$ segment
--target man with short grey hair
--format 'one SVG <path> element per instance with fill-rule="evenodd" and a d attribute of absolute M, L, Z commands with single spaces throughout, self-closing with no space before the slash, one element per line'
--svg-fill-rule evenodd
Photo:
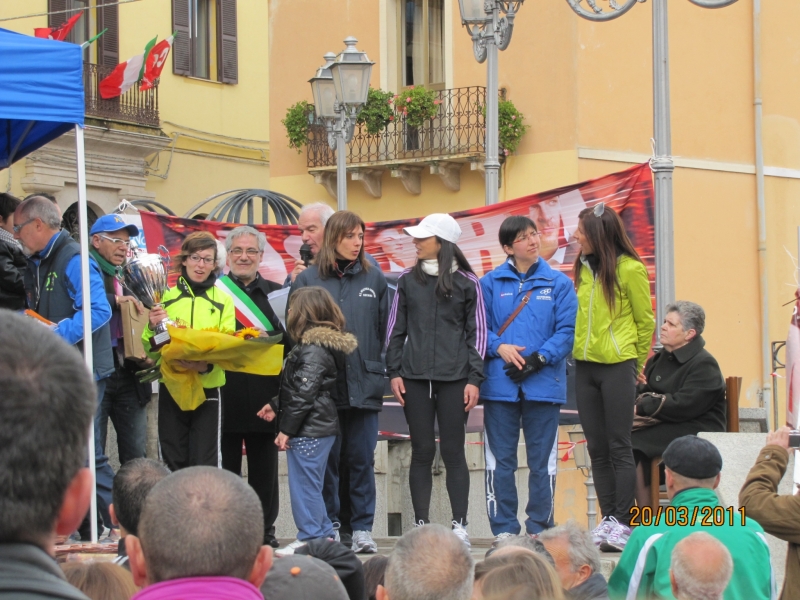
<path fill-rule="evenodd" d="M 260 499 L 264 518 L 263 543 L 278 547 L 274 525 L 279 511 L 278 448 L 274 443 L 276 434 L 275 423 L 261 419 L 256 415 L 270 399 L 279 393 L 280 375 L 265 376 L 228 372 L 222 396 L 233 400 L 223 403 L 223 431 L 221 441 L 222 467 L 238 475 L 241 474 L 243 444 L 247 453 L 248 481 Z M 229 270 L 226 276 L 218 278 L 216 286 L 230 295 L 236 308 L 236 328 L 253 327 L 273 335 L 282 334 L 285 354 L 291 348 L 291 343 L 268 299 L 268 293 L 281 289 L 280 285 L 261 276 L 258 271 L 266 245 L 266 236 L 251 226 L 240 226 L 230 231 L 224 240 Z"/>
<path fill-rule="evenodd" d="M 319 202 L 306 205 L 302 208 L 298 220 L 298 225 L 303 243 L 309 246 L 312 255 L 316 256 L 323 243 L 325 225 L 328 220 L 336 211 L 327 204 Z M 284 287 L 287 287 L 293 283 L 298 275 L 307 268 L 306 264 L 301 260 L 297 260 L 294 268 L 288 277 Z"/>
<path fill-rule="evenodd" d="M 226 598 L 232 600 L 263 600 L 259 589 L 272 563 L 272 548 L 262 545 L 263 519 L 259 499 L 253 490 L 239 477 L 225 470 L 210 467 L 196 466 L 177 471 L 157 483 L 148 494 L 140 518 L 137 536 L 127 535 L 126 540 L 131 570 L 136 585 L 145 589 L 136 596 L 137 600 L 169 598 Z"/>
<path fill-rule="evenodd" d="M 472 596 L 474 572 L 474 561 L 468 548 L 452 531 L 440 525 L 433 524 L 414 528 L 399 539 L 389 559 L 385 575 L 385 584 L 377 588 L 376 599 L 381 600 L 467 600 Z"/>
<path fill-rule="evenodd" d="M 721 600 L 733 573 L 733 561 L 730 553 L 724 544 L 706 532 L 699 531 L 688 536 L 675 545 L 671 557 L 670 578 L 673 594 L 677 600 Z"/>
<path fill-rule="evenodd" d="M 565 591 L 565 596 L 570 600 L 609 600 L 607 583 L 600 570 L 600 555 L 590 533 L 573 519 L 564 524 L 539 533 L 538 540 L 542 543 L 555 562 L 555 569 Z"/>

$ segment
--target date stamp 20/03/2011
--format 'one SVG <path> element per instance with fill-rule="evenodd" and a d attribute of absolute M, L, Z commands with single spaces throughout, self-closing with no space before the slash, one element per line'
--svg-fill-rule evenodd
<path fill-rule="evenodd" d="M 694 526 L 699 525 L 703 527 L 726 526 L 734 526 L 737 518 L 743 527 L 746 522 L 746 510 L 744 506 L 739 508 L 716 506 L 689 507 L 683 506 L 660 506 L 655 510 L 648 506 L 640 507 L 633 506 L 630 510 L 631 515 L 630 526 L 657 526 L 663 523 L 668 526 Z"/>

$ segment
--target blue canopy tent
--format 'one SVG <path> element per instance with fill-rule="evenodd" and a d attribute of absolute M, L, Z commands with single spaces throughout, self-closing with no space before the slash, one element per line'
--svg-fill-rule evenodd
<path fill-rule="evenodd" d="M 84 307 L 90 307 L 89 267 L 84 142 L 83 131 L 85 107 L 82 75 L 83 63 L 81 47 L 74 44 L 32 37 L 0 28 L 0 170 L 8 168 L 16 161 L 74 128 L 75 132 L 81 251 L 82 301 Z M 92 360 L 91 336 L 84 335 L 84 354 L 89 371 L 93 373 Z M 97 541 L 96 516 L 96 495 L 92 494 L 91 511 L 92 541 Z M 89 437 L 89 463 L 94 479 L 94 424 Z M 84 332 L 91 332 L 91 310 L 83 310 Z"/>

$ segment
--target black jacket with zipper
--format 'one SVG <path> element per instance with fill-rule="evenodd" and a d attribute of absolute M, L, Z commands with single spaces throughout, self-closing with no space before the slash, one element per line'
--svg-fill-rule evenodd
<path fill-rule="evenodd" d="M 12 310 L 20 310 L 25 308 L 26 300 L 24 282 L 24 273 L 27 267 L 27 261 L 20 247 L 0 238 L 0 307 Z"/>
<path fill-rule="evenodd" d="M 314 327 L 307 330 L 287 358 L 284 368 L 279 396 L 270 403 L 278 416 L 278 430 L 291 437 L 303 437 L 318 438 L 338 434 L 338 417 L 335 397 L 344 393 L 337 374 L 344 367 L 345 355 L 351 355 L 357 347 L 357 340 L 352 334 L 339 332 L 327 327 Z"/>
<path fill-rule="evenodd" d="M 469 384 L 479 386 L 484 379 L 484 359 L 487 342 L 487 328 L 486 315 L 480 283 L 474 274 L 459 270 L 452 274 L 452 296 L 443 300 L 438 298 L 435 292 L 437 277 L 425 274 L 425 283 L 420 282 L 411 269 L 403 272 L 397 280 L 397 289 L 389 317 L 386 360 L 388 376 L 437 381 L 454 381 L 467 378 Z"/>

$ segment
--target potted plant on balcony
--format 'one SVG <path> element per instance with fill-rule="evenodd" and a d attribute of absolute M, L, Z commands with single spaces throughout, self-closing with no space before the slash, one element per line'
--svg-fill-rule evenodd
<path fill-rule="evenodd" d="M 512 101 L 501 98 L 498 103 L 499 147 L 500 155 L 500 161 L 504 162 L 507 156 L 516 151 L 522 137 L 531 126 L 524 124 L 524 116 L 515 106 Z M 479 106 L 484 119 L 486 116 L 486 105 Z"/>
<path fill-rule="evenodd" d="M 437 98 L 437 93 L 420 86 L 419 85 L 394 96 L 395 113 L 403 117 L 407 127 L 406 136 L 406 150 L 415 150 L 420 148 L 419 129 L 432 120 L 438 113 L 438 108 L 442 101 Z"/>
<path fill-rule="evenodd" d="M 310 125 L 309 117 L 314 111 L 314 105 L 302 100 L 289 107 L 287 111 L 286 116 L 281 122 L 286 129 L 289 142 L 289 147 L 296 149 L 299 154 L 307 142 Z"/>
<path fill-rule="evenodd" d="M 376 135 L 383 131 L 395 118 L 392 106 L 393 100 L 395 96 L 392 92 L 388 92 L 370 87 L 367 101 L 357 118 L 357 123 L 365 125 L 367 133 L 371 135 Z"/>

